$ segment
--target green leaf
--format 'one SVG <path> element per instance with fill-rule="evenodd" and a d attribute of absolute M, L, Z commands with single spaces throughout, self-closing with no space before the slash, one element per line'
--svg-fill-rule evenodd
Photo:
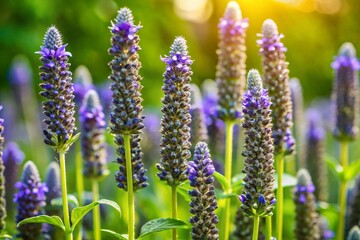
<path fill-rule="evenodd" d="M 71 213 L 71 220 L 72 224 L 71 229 L 73 232 L 76 226 L 86 214 L 90 211 L 95 207 L 100 204 L 105 204 L 110 206 L 117 210 L 121 216 L 121 210 L 118 204 L 112 201 L 106 199 L 102 199 L 95 202 L 93 202 L 87 205 L 82 207 L 75 207 Z"/>
<path fill-rule="evenodd" d="M 326 160 L 325 158 L 326 163 L 328 166 L 338 178 L 340 180 L 342 180 L 344 176 L 344 170 L 342 166 L 336 162 L 337 161 L 330 156 L 326 156 Z"/>
<path fill-rule="evenodd" d="M 66 195 L 68 196 L 68 203 L 73 205 L 74 207 L 78 207 L 79 205 L 78 199 L 73 195 L 71 194 Z M 50 203 L 51 203 L 52 206 L 62 206 L 62 197 L 60 197 L 58 198 L 52 199 Z"/>
<path fill-rule="evenodd" d="M 229 193 L 225 194 L 224 192 L 220 191 L 216 194 L 218 200 L 230 198 L 236 198 L 238 195 L 234 193 Z"/>
<path fill-rule="evenodd" d="M 139 236 L 138 240 L 139 240 L 148 235 L 154 233 L 172 229 L 177 228 L 185 229 L 190 227 L 188 224 L 180 220 L 171 218 L 158 218 L 160 219 L 155 219 L 148 222 L 144 224 L 141 228 L 140 236 Z"/>
<path fill-rule="evenodd" d="M 128 240 L 128 234 L 120 234 L 115 232 L 111 230 L 105 229 L 101 229 L 102 232 L 108 233 L 113 236 L 116 237 L 121 240 Z"/>
<path fill-rule="evenodd" d="M 349 181 L 356 177 L 360 171 L 360 160 L 358 160 L 353 162 L 345 169 L 344 174 L 344 179 L 345 181 Z"/>
<path fill-rule="evenodd" d="M 228 192 L 230 188 L 230 184 L 226 178 L 225 177 L 225 176 L 215 171 L 213 175 L 218 182 L 219 182 L 221 186 L 224 191 L 224 192 Z"/>
<path fill-rule="evenodd" d="M 282 177 L 282 184 L 283 188 L 288 187 L 292 187 L 296 185 L 297 183 L 297 179 L 296 177 L 289 174 L 284 173 Z M 275 189 L 279 188 L 278 187 L 277 177 L 275 177 L 274 188 Z"/>
<path fill-rule="evenodd" d="M 8 234 L 4 233 L 3 232 L 0 236 L 0 239 L 12 239 L 12 236 Z"/>
<path fill-rule="evenodd" d="M 188 191 L 192 190 L 192 187 L 190 186 L 190 182 L 191 181 L 187 180 L 186 181 L 179 185 L 176 189 L 179 194 L 183 196 L 186 201 L 189 202 L 191 201 L 191 198 L 189 194 L 188 195 Z"/>
<path fill-rule="evenodd" d="M 21 226 L 21 225 L 29 223 L 45 223 L 53 225 L 58 227 L 65 231 L 65 227 L 60 217 L 56 216 L 40 215 L 38 216 L 27 218 L 21 221 L 17 224 L 17 227 Z"/>
<path fill-rule="evenodd" d="M 232 182 L 231 186 L 232 192 L 236 192 L 240 191 L 243 187 L 243 179 L 245 176 L 245 174 L 241 173 L 242 174 L 237 174 L 232 178 L 231 182 Z"/>

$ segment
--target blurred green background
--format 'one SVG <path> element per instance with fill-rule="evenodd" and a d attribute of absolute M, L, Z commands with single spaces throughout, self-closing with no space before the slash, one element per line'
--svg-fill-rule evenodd
<path fill-rule="evenodd" d="M 144 105 L 149 106 L 160 106 L 161 87 L 164 65 L 160 60 L 160 56 L 166 54 L 174 37 L 178 35 L 184 36 L 188 41 L 190 53 L 195 61 L 193 65 L 193 82 L 199 83 L 208 78 L 213 79 L 215 75 L 217 38 L 217 24 L 228 1 L 218 0 L 89 0 L 85 1 L 67 0 L 0 0 L 0 47 L 1 51 L 0 68 L 1 90 L 9 88 L 6 81 L 9 67 L 14 56 L 22 54 L 29 58 L 35 75 L 35 83 L 39 82 L 37 77 L 38 56 L 33 53 L 41 47 L 44 33 L 49 26 L 56 25 L 63 34 L 64 42 L 69 44 L 67 49 L 74 55 L 71 59 L 72 69 L 83 63 L 90 69 L 96 83 L 104 82 L 109 74 L 108 62 L 110 58 L 106 51 L 110 45 L 110 32 L 108 28 L 110 21 L 116 17 L 116 12 L 120 7 L 127 6 L 133 11 L 136 22 L 140 22 L 143 27 L 140 32 L 142 50 L 140 54 L 143 66 L 141 72 L 144 79 Z M 360 48 L 360 26 L 359 21 L 360 1 L 356 0 L 238 0 L 244 16 L 249 18 L 250 26 L 247 33 L 248 58 L 247 63 L 248 68 L 259 68 L 261 61 L 258 53 L 259 49 L 255 42 L 263 21 L 271 17 L 278 25 L 279 31 L 285 35 L 284 42 L 288 49 L 287 58 L 290 63 L 290 76 L 299 78 L 304 88 L 305 101 L 307 102 L 319 96 L 330 96 L 333 74 L 330 64 L 340 45 L 346 41 L 352 42 L 356 48 Z"/>

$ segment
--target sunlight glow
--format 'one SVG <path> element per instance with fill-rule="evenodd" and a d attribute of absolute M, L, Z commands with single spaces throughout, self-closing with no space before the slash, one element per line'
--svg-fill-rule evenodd
<path fill-rule="evenodd" d="M 211 1 L 207 0 L 174 0 L 174 6 L 176 14 L 180 17 L 186 20 L 198 23 L 202 23 L 208 20 L 211 15 L 213 11 L 213 6 Z"/>
<path fill-rule="evenodd" d="M 316 11 L 320 13 L 329 14 L 335 14 L 340 11 L 341 7 L 341 0 L 274 0 L 291 6 L 305 12 L 309 12 Z"/>

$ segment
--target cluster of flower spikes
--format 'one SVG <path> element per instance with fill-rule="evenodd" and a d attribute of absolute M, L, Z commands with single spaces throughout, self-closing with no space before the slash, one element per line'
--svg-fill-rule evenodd
<path fill-rule="evenodd" d="M 286 62 L 285 55 L 286 49 L 281 41 L 283 35 L 278 33 L 277 26 L 274 21 L 268 19 L 263 23 L 262 34 L 258 35 L 262 38 L 256 42 L 260 47 L 260 54 L 262 55 L 263 77 L 266 89 L 268 89 L 272 104 L 271 106 L 272 114 L 274 146 L 275 148 L 274 153 L 276 154 L 284 153 L 285 155 L 293 153 L 295 148 L 295 141 L 291 134 L 292 120 L 292 106 L 289 85 L 289 77 L 288 62 Z"/>
<path fill-rule="evenodd" d="M 74 92 L 75 98 L 74 98 L 76 105 L 80 106 L 86 94 L 89 90 L 93 90 L 96 88 L 93 84 L 93 82 L 91 74 L 87 67 L 83 65 L 79 65 L 75 70 L 74 77 Z"/>
<path fill-rule="evenodd" d="M 105 118 L 100 101 L 98 95 L 95 90 L 89 90 L 86 94 L 82 105 L 80 109 L 79 116 L 81 128 L 82 135 L 81 136 L 81 144 L 82 154 L 84 161 L 84 165 L 83 172 L 85 177 L 94 178 L 100 178 L 107 175 L 108 171 L 106 167 L 106 148 L 105 139 L 104 135 L 106 126 Z"/>
<path fill-rule="evenodd" d="M 47 186 L 48 190 L 45 195 L 46 199 L 45 214 L 49 216 L 62 216 L 62 210 L 61 206 L 51 204 L 52 200 L 59 198 L 62 196 L 60 176 L 60 170 L 59 163 L 52 161 L 48 166 L 46 172 L 45 185 Z M 59 233 L 61 232 L 55 233 L 58 229 L 50 224 L 46 224 L 43 228 L 44 232 L 46 232 L 46 235 L 51 239 L 59 238 L 60 236 L 59 235 L 64 233 L 63 232 Z M 61 238 L 65 236 L 61 235 Z"/>
<path fill-rule="evenodd" d="M 161 121 L 161 131 L 162 136 L 160 148 L 161 157 L 160 162 L 156 166 L 159 171 L 157 174 L 160 180 L 164 181 L 171 186 L 176 186 L 184 182 L 187 178 L 188 159 L 190 158 L 190 131 L 189 124 L 191 123 L 190 106 L 190 82 L 192 72 L 190 68 L 192 61 L 188 55 L 187 46 L 185 39 L 181 37 L 176 37 L 171 47 L 169 56 L 166 56 L 161 60 L 166 63 L 166 70 L 164 74 L 164 84 L 162 88 L 165 97 L 162 100 L 163 106 L 162 111 L 163 115 Z"/>
<path fill-rule="evenodd" d="M 60 213 L 60 209 L 56 206 L 51 205 L 51 202 L 53 199 L 60 198 L 62 195 L 61 189 L 60 174 L 59 164 L 56 162 L 51 162 L 47 168 L 46 174 L 45 183 L 48 189 L 46 193 L 46 206 L 45 210 L 47 215 L 57 215 Z"/>
<path fill-rule="evenodd" d="M 315 196 L 317 200 L 322 201 L 327 201 L 327 191 L 328 193 L 327 184 L 327 168 L 324 157 L 325 157 L 325 131 L 323 127 L 322 128 L 321 115 L 315 109 L 311 109 L 307 111 L 307 119 L 308 117 L 306 136 L 306 168 L 308 169 L 311 176 L 314 180 L 315 188 Z"/>
<path fill-rule="evenodd" d="M 235 229 L 232 235 L 233 235 L 234 239 L 239 240 L 250 240 L 252 239 L 253 227 L 253 218 L 246 216 L 245 216 L 243 211 L 241 207 L 239 207 L 237 211 L 235 216 L 234 223 Z"/>
<path fill-rule="evenodd" d="M 14 205 L 13 198 L 15 191 L 14 186 L 17 181 L 17 179 L 19 175 L 20 166 L 25 157 L 23 152 L 19 149 L 18 145 L 14 142 L 9 142 L 5 147 L 3 153 L 3 157 L 2 157 L 5 169 L 4 172 L 4 178 L 6 179 L 5 184 L 5 190 L 6 206 L 8 210 L 8 215 L 12 217 L 13 210 L 11 209 L 15 209 Z"/>
<path fill-rule="evenodd" d="M 218 26 L 219 30 L 219 43 L 217 52 L 218 58 L 218 62 L 216 76 L 218 88 L 218 96 L 219 94 L 218 102 L 219 108 L 218 113 L 218 117 L 224 121 L 234 121 L 240 117 L 241 99 L 246 80 L 246 50 L 245 41 L 246 31 L 248 27 L 248 19 L 243 19 L 239 5 L 234 1 L 230 1 L 227 6 L 223 18 L 221 18 Z"/>
<path fill-rule="evenodd" d="M 244 93 L 242 107 L 243 126 L 245 137 L 245 144 L 242 154 L 245 158 L 245 167 L 242 173 L 245 173 L 243 194 L 238 197 L 242 203 L 242 208 L 245 216 L 268 216 L 272 215 L 272 211 L 276 202 L 273 190 L 274 174 L 275 171 L 273 166 L 274 162 L 274 149 L 272 135 L 271 112 L 270 108 L 271 102 L 267 90 L 262 88 L 262 80 L 257 70 L 250 70 L 248 74 L 248 90 Z"/>
<path fill-rule="evenodd" d="M 212 152 L 216 154 L 213 158 L 215 157 L 222 156 L 224 151 L 225 131 L 224 122 L 218 118 L 217 114 L 218 110 L 218 98 L 216 82 L 209 79 L 204 81 L 202 87 L 203 95 L 202 102 L 202 106 L 204 113 L 205 119 L 205 123 L 207 128 L 207 132 L 208 138 L 207 142 Z"/>
<path fill-rule="evenodd" d="M 142 100 L 140 91 L 142 88 L 139 72 L 141 65 L 138 52 L 140 49 L 138 31 L 142 26 L 135 26 L 131 11 L 127 8 L 123 8 L 119 10 L 115 23 L 112 23 L 111 30 L 112 36 L 111 41 L 112 45 L 108 52 L 115 58 L 109 63 L 112 73 L 109 78 L 112 82 L 111 86 L 112 94 L 112 103 L 110 117 L 110 127 L 111 133 L 115 135 L 115 143 L 119 146 L 117 150 L 118 157 L 116 162 L 120 165 L 116 175 L 117 186 L 127 191 L 127 181 L 124 142 L 123 135 L 131 135 L 131 154 L 133 181 L 133 187 L 134 191 L 147 186 L 147 179 L 141 158 L 142 154 L 139 142 L 141 130 L 144 126 L 142 113 L 143 109 L 141 104 Z"/>
<path fill-rule="evenodd" d="M 315 188 L 312 182 L 310 175 L 306 169 L 300 169 L 297 175 L 298 182 L 294 190 L 294 201 L 296 209 L 296 216 L 295 220 L 296 224 L 295 229 L 295 233 L 296 239 L 303 240 L 320 240 L 319 217 L 316 211 L 316 200 L 314 194 Z"/>
<path fill-rule="evenodd" d="M 189 126 L 190 128 L 190 140 L 192 147 L 192 153 L 195 146 L 198 142 L 207 142 L 208 140 L 207 129 L 205 122 L 205 117 L 202 104 L 202 98 L 200 90 L 198 86 L 194 84 L 191 84 L 191 109 L 190 107 L 191 122 Z"/>
<path fill-rule="evenodd" d="M 304 116 L 304 107 L 303 92 L 300 80 L 297 78 L 290 78 L 289 83 L 290 92 L 292 107 L 292 118 L 294 126 L 293 127 L 294 138 L 296 139 L 296 152 L 295 156 L 297 163 L 298 168 L 305 168 L 305 137 Z"/>
<path fill-rule="evenodd" d="M 333 90 L 333 96 L 335 104 L 335 122 L 333 134 L 339 141 L 347 141 L 354 140 L 357 136 L 359 131 L 358 122 L 359 115 L 358 111 L 359 107 L 358 84 L 358 71 L 360 68 L 360 63 L 357 59 L 355 49 L 351 43 L 344 43 L 339 50 L 339 54 L 332 64 L 332 68 L 335 70 L 336 74 Z"/>
<path fill-rule="evenodd" d="M 192 226 L 191 238 L 196 240 L 207 239 L 212 240 L 219 239 L 218 232 L 216 225 L 218 222 L 218 218 L 214 212 L 218 207 L 216 200 L 213 174 L 215 170 L 211 158 L 206 142 L 199 142 L 195 147 L 194 156 L 194 160 L 189 162 L 189 166 L 188 171 L 190 184 L 194 189 L 189 191 L 189 195 L 191 196 L 190 211 L 194 216 L 189 219 Z"/>
<path fill-rule="evenodd" d="M 140 189 L 144 188 L 148 186 L 148 181 L 147 183 L 148 178 L 145 176 L 146 170 L 143 163 L 142 158 L 143 154 L 140 147 L 140 141 L 141 139 L 139 135 L 132 135 L 130 140 L 131 154 L 132 168 L 133 190 L 134 192 Z M 126 162 L 124 144 L 124 140 L 122 136 L 118 136 L 115 138 L 115 142 L 119 147 L 117 151 L 118 156 L 116 161 L 120 165 L 115 177 L 118 187 L 123 189 L 126 191 L 128 190 L 127 185 Z"/>
<path fill-rule="evenodd" d="M 25 163 L 24 168 L 22 175 L 21 181 L 17 182 L 15 186 L 18 190 L 14 198 L 14 201 L 17 205 L 17 209 L 18 213 L 16 216 L 16 224 L 23 220 L 27 218 L 37 216 L 42 214 L 42 209 L 46 204 L 46 193 L 48 189 L 46 185 L 40 182 L 40 178 L 39 173 L 34 163 L 30 161 Z M 42 230 L 42 224 L 36 223 L 31 223 L 29 224 L 25 224 L 18 227 L 19 233 L 19 237 L 30 240 L 37 240 Z"/>
<path fill-rule="evenodd" d="M 75 125 L 74 110 L 74 93 L 73 84 L 71 83 L 72 77 L 72 73 L 69 71 L 70 63 L 68 63 L 68 58 L 72 54 L 66 51 L 65 52 L 66 43 L 64 46 L 59 31 L 54 27 L 50 27 L 45 34 L 43 46 L 41 47 L 41 51 L 35 52 L 41 55 L 40 59 L 43 64 L 40 68 L 41 72 L 40 77 L 43 82 L 40 85 L 43 91 L 39 94 L 47 99 L 47 100 L 43 102 L 43 110 L 46 117 L 44 122 L 48 128 L 44 131 L 45 138 L 43 142 L 55 148 L 56 151 L 67 151 L 69 146 L 71 143 L 73 135 L 76 129 Z"/>
<path fill-rule="evenodd" d="M 6 210 L 5 188 L 5 180 L 4 173 L 5 169 L 3 161 L 3 149 L 4 139 L 3 135 L 4 129 L 3 123 L 4 125 L 4 119 L 0 118 L 0 233 L 4 230 L 6 225 L 6 221 L 5 220 L 7 215 Z M 0 106 L 0 110 L 2 110 L 2 106 Z"/>
<path fill-rule="evenodd" d="M 109 78 L 112 82 L 111 86 L 112 94 L 112 104 L 110 118 L 110 129 L 112 134 L 140 134 L 141 130 L 144 126 L 142 113 L 143 109 L 141 104 L 142 100 L 140 91 L 142 88 L 139 72 L 141 65 L 138 52 L 140 50 L 139 41 L 139 37 L 137 33 L 141 26 L 135 26 L 131 11 L 127 8 L 123 8 L 118 11 L 117 18 L 110 28 L 112 33 L 111 42 L 111 47 L 108 51 L 114 58 L 109 63 L 112 72 Z"/>

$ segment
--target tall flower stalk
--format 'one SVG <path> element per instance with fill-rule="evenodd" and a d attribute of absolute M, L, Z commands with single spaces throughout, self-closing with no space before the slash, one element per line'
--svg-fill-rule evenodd
<path fill-rule="evenodd" d="M 227 6 L 225 12 L 218 25 L 219 32 L 218 57 L 218 61 L 216 75 L 218 90 L 218 106 L 219 104 L 218 115 L 219 119 L 224 120 L 226 132 L 225 165 L 224 175 L 229 183 L 231 181 L 232 173 L 232 160 L 233 156 L 232 152 L 233 144 L 233 127 L 237 119 L 240 119 L 241 97 L 245 86 L 246 72 L 246 48 L 245 43 L 246 31 L 248 27 L 248 20 L 242 18 L 242 14 L 239 5 L 234 1 L 230 1 Z M 222 239 L 228 239 L 230 232 L 230 199 L 226 199 L 225 206 L 224 222 L 222 231 L 223 237 Z"/>
<path fill-rule="evenodd" d="M 62 193 L 61 191 L 60 170 L 59 164 L 55 162 L 51 162 L 48 166 L 46 172 L 46 176 L 45 183 L 48 189 L 48 190 L 45 195 L 46 196 L 46 200 L 45 213 L 50 216 L 55 215 L 59 216 L 60 214 L 60 209 L 56 206 L 51 205 L 51 201 L 57 198 L 60 198 Z M 64 238 L 63 232 L 58 228 L 56 228 L 50 225 L 48 225 L 46 231 L 47 229 L 47 234 L 49 234 L 51 239 L 55 239 Z"/>
<path fill-rule="evenodd" d="M 20 110 L 21 118 L 23 119 L 27 135 L 28 142 L 30 147 L 31 159 L 37 159 L 37 161 L 43 165 L 46 165 L 49 158 L 48 153 L 45 148 L 47 148 L 40 142 L 41 136 L 40 115 L 38 111 L 38 102 L 33 90 L 33 75 L 29 61 L 25 57 L 21 56 L 16 56 L 12 63 L 9 76 L 11 85 L 14 93 L 16 103 L 18 104 L 16 108 Z"/>
<path fill-rule="evenodd" d="M 5 190 L 6 194 L 5 195 L 6 201 L 7 215 L 11 220 L 14 216 L 14 211 L 13 213 L 14 205 L 13 198 L 15 191 L 15 187 L 14 189 L 15 184 L 18 180 L 19 173 L 20 167 L 24 158 L 24 154 L 19 148 L 17 144 L 13 142 L 9 142 L 5 147 L 3 153 L 3 157 L 2 157 L 5 169 L 4 168 L 5 186 Z"/>
<path fill-rule="evenodd" d="M 309 171 L 311 177 L 314 179 L 315 191 L 314 193 L 317 200 L 326 202 L 328 193 L 327 184 L 328 179 L 327 176 L 327 170 L 325 160 L 325 131 L 322 125 L 321 116 L 315 109 L 311 109 L 307 111 L 307 118 L 306 145 L 306 166 Z"/>
<path fill-rule="evenodd" d="M 310 175 L 306 169 L 299 169 L 297 176 L 297 184 L 294 190 L 294 202 L 296 207 L 295 230 L 295 236 L 297 240 L 320 240 L 319 216 L 316 210 L 316 199 L 314 195 L 315 187 L 312 182 Z"/>
<path fill-rule="evenodd" d="M 192 224 L 191 239 L 198 240 L 206 239 L 211 240 L 215 240 L 219 239 L 218 230 L 215 225 L 218 223 L 218 218 L 214 212 L 217 208 L 214 184 L 214 177 L 212 176 L 215 170 L 211 158 L 207 144 L 203 142 L 199 142 L 195 147 L 194 154 L 194 160 L 189 162 L 189 176 L 190 184 L 194 189 L 189 191 L 189 195 L 191 196 L 190 211 L 194 216 L 190 218 L 190 223 Z"/>
<path fill-rule="evenodd" d="M 331 65 L 335 72 L 335 79 L 333 89 L 333 99 L 335 107 L 335 125 L 333 131 L 333 135 L 340 143 L 340 163 L 342 168 L 346 170 L 348 163 L 348 143 L 354 140 L 358 135 L 359 130 L 358 121 L 358 110 L 359 106 L 358 91 L 358 71 L 360 68 L 360 63 L 356 57 L 356 51 L 351 43 L 344 43 L 339 50 L 339 54 Z M 344 239 L 344 231 L 346 207 L 346 197 L 347 181 L 343 177 L 340 181 L 339 195 L 339 218 L 337 232 L 337 240 Z"/>
<path fill-rule="evenodd" d="M 67 59 L 72 55 L 64 49 L 67 45 L 63 45 L 61 34 L 53 25 L 46 32 L 43 45 L 38 53 L 43 64 L 40 68 L 40 77 L 43 82 L 39 86 L 44 90 L 39 94 L 47 99 L 43 103 L 43 110 L 46 117 L 44 121 L 46 128 L 43 132 L 45 136 L 44 142 L 48 145 L 54 148 L 59 155 L 61 179 L 63 210 L 65 229 L 65 235 L 67 240 L 72 240 L 72 232 L 70 228 L 70 224 L 68 204 L 66 178 L 65 155 L 72 144 L 77 138 L 79 134 L 74 135 L 75 131 L 74 104 L 73 99 L 74 99 L 72 79 L 72 74 L 69 70 L 70 64 Z"/>
<path fill-rule="evenodd" d="M 293 129 L 294 137 L 296 140 L 296 155 L 294 158 L 296 161 L 293 168 L 291 170 L 299 169 L 305 167 L 305 136 L 304 131 L 305 129 L 302 123 L 305 121 L 304 114 L 303 92 L 300 80 L 296 78 L 291 78 L 289 81 L 289 85 L 291 98 L 292 108 L 292 117 L 294 125 Z M 292 171 L 291 174 L 295 174 L 296 171 Z"/>
<path fill-rule="evenodd" d="M 243 180 L 244 184 L 243 193 L 238 197 L 242 203 L 241 207 L 245 215 L 254 218 L 253 236 L 253 240 L 258 240 L 259 224 L 259 218 L 272 216 L 272 212 L 276 201 L 273 188 L 274 176 L 274 157 L 273 153 L 274 149 L 272 134 L 271 112 L 270 108 L 271 102 L 267 90 L 263 88 L 262 80 L 257 70 L 250 70 L 248 74 L 248 89 L 244 94 L 242 112 L 243 122 L 242 126 L 245 131 L 245 141 L 244 150 L 242 154 L 245 158 L 245 167 L 243 171 L 246 175 Z"/>
<path fill-rule="evenodd" d="M 269 91 L 269 95 L 271 99 L 272 121 L 273 124 L 272 131 L 274 142 L 274 150 L 278 180 L 277 199 L 276 212 L 277 210 L 276 219 L 277 239 L 282 240 L 283 222 L 283 196 L 282 177 L 284 170 L 284 156 L 294 153 L 295 143 L 291 133 L 292 121 L 292 108 L 291 99 L 288 81 L 289 81 L 289 77 L 288 62 L 286 62 L 285 55 L 286 49 L 281 41 L 283 35 L 278 33 L 277 26 L 274 21 L 268 19 L 263 23 L 262 30 L 262 34 L 259 34 L 260 39 L 256 42 L 260 45 L 260 54 L 262 55 L 263 77 L 265 86 Z"/>
<path fill-rule="evenodd" d="M 21 181 L 16 183 L 15 187 L 19 190 L 15 195 L 14 201 L 17 205 L 18 214 L 16 216 L 16 224 L 23 220 L 30 217 L 38 216 L 43 212 L 43 208 L 46 204 L 46 194 L 48 190 L 45 184 L 41 183 L 41 182 L 38 170 L 34 163 L 30 161 L 25 163 L 24 168 L 22 175 Z M 42 224 L 38 223 L 32 223 L 28 224 L 25 224 L 18 227 L 19 232 L 18 236 L 28 240 L 35 240 L 39 238 L 41 234 L 42 230 Z"/>
<path fill-rule="evenodd" d="M 205 117 L 202 104 L 202 98 L 200 90 L 197 85 L 193 84 L 191 84 L 191 104 L 190 113 L 191 117 L 190 130 L 190 140 L 192 147 L 192 153 L 198 141 L 199 142 L 207 142 L 208 140 L 207 130 L 205 122 Z"/>
<path fill-rule="evenodd" d="M 123 8 L 118 11 L 117 17 L 110 28 L 112 34 L 111 41 L 111 48 L 107 51 L 114 57 L 109 64 L 112 72 L 109 78 L 112 82 L 111 86 L 112 94 L 112 102 L 110 118 L 110 131 L 114 136 L 115 142 L 118 146 L 117 152 L 118 156 L 117 161 L 119 164 L 119 170 L 116 174 L 116 178 L 117 186 L 128 192 L 128 240 L 135 240 L 135 215 L 134 192 L 139 189 L 147 186 L 147 179 L 144 175 L 146 171 L 141 160 L 141 151 L 139 143 L 141 130 L 144 126 L 142 112 L 142 100 L 140 91 L 142 88 L 140 81 L 142 79 L 138 72 L 141 66 L 138 52 L 140 49 L 138 31 L 141 27 L 140 25 L 135 25 L 131 11 L 127 8 Z"/>
<path fill-rule="evenodd" d="M 104 135 L 106 126 L 105 120 L 105 116 L 102 109 L 98 95 L 95 90 L 89 90 L 86 94 L 83 100 L 83 103 L 80 109 L 80 115 L 79 113 L 82 134 L 81 141 L 81 146 L 83 159 L 85 160 L 83 173 L 85 177 L 90 178 L 92 181 L 93 203 L 99 200 L 99 181 L 107 175 L 108 175 L 108 171 L 106 167 L 106 148 Z M 100 226 L 100 210 L 99 206 L 95 206 L 93 213 L 94 239 L 99 240 L 101 239 Z"/>
<path fill-rule="evenodd" d="M 188 53 L 186 41 L 183 37 L 176 37 L 170 48 L 169 56 L 165 56 L 162 60 L 166 65 L 166 70 L 164 74 L 164 84 L 162 88 L 165 97 L 162 100 L 163 106 L 162 111 L 163 115 L 161 121 L 161 129 L 160 131 L 162 135 L 160 152 L 161 156 L 160 163 L 155 166 L 159 171 L 157 174 L 161 181 L 165 181 L 171 188 L 172 194 L 172 217 L 177 219 L 177 186 L 187 180 L 188 159 L 190 158 L 190 131 L 189 124 L 191 123 L 190 106 L 190 84 L 192 72 L 190 68 L 192 61 Z M 177 239 L 176 229 L 174 229 L 172 239 Z"/>

